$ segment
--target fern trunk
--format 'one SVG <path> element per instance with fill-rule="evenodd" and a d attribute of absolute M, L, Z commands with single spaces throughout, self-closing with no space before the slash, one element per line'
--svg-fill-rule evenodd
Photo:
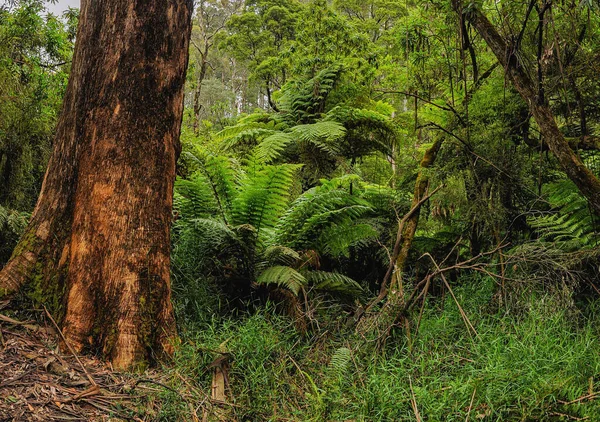
<path fill-rule="evenodd" d="M 172 194 L 183 106 L 183 96 L 192 7 L 192 1 L 135 1 L 112 0 L 100 2 L 83 1 L 71 74 L 49 164 L 39 198 L 30 222 L 11 259 L 0 273 L 0 287 L 5 294 L 22 289 L 34 300 L 50 307 L 60 321 L 66 340 L 78 352 L 91 351 L 103 355 L 117 368 L 130 368 L 144 364 L 155 357 L 171 353 L 173 340 L 176 335 L 170 295 L 169 265 Z"/>

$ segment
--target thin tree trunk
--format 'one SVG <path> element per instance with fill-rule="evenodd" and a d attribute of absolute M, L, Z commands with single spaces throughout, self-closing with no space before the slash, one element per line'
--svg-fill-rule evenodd
<path fill-rule="evenodd" d="M 421 162 L 410 210 L 399 223 L 396 240 L 390 258 L 390 264 L 381 284 L 379 295 L 360 313 L 356 316 L 359 321 L 357 332 L 364 333 L 375 331 L 380 336 L 382 331 L 389 330 L 397 319 L 402 316 L 401 311 L 404 306 L 404 290 L 402 280 L 402 275 L 418 225 L 420 214 L 420 209 L 424 201 L 428 198 L 429 178 L 426 170 L 433 165 L 443 142 L 445 136 L 442 134 L 436 138 L 433 144 L 426 152 Z M 380 313 L 371 318 L 368 314 L 373 307 L 387 297 L 387 300 Z M 405 320 L 406 329 L 409 323 Z M 367 314 L 366 318 L 362 318 L 363 314 Z M 384 333 L 383 337 L 387 337 Z"/>
<path fill-rule="evenodd" d="M 465 16 L 482 37 L 506 70 L 516 89 L 527 103 L 537 123 L 547 145 L 559 162 L 568 177 L 573 181 L 580 191 L 588 200 L 591 206 L 596 212 L 600 214 L 600 181 L 582 162 L 570 147 L 568 142 L 560 131 L 548 104 L 539 97 L 534 83 L 526 72 L 515 51 L 512 51 L 493 25 L 477 8 L 471 7 Z M 457 13 L 463 14 L 460 0 L 453 0 L 453 5 Z"/>
<path fill-rule="evenodd" d="M 183 89 L 191 24 L 192 1 L 159 0 L 143 1 L 108 0 L 100 2 L 83 0 L 71 73 L 51 157 L 38 201 L 30 222 L 11 259 L 0 274 L 0 288 L 7 294 L 23 288 L 31 298 L 50 307 L 60 320 L 67 341 L 77 352 L 88 351 L 99 353 L 111 361 L 116 368 L 132 368 L 172 352 L 172 342 L 176 334 L 170 297 L 169 258 L 172 193 L 183 108 Z"/>
<path fill-rule="evenodd" d="M 427 170 L 434 164 L 444 139 L 444 135 L 440 135 L 435 140 L 431 147 L 427 149 L 423 158 L 420 163 L 420 167 L 410 208 L 415 210 L 409 217 L 404 224 L 400 233 L 399 250 L 393 255 L 395 263 L 390 286 L 390 291 L 398 291 L 402 290 L 402 276 L 406 263 L 418 225 L 420 214 L 421 201 L 425 196 L 429 189 L 429 177 Z"/>
<path fill-rule="evenodd" d="M 203 51 L 200 51 L 201 55 L 201 65 L 199 75 L 197 81 L 197 85 L 196 89 L 194 93 L 193 116 L 193 129 L 195 134 L 198 135 L 199 133 L 200 121 L 200 114 L 202 107 L 200 99 L 204 79 L 205 79 L 208 66 L 208 57 L 209 45 L 208 42 L 205 46 Z"/>

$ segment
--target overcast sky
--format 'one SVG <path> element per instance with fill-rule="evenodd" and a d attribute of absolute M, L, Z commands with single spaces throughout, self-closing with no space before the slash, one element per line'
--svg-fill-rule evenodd
<path fill-rule="evenodd" d="M 63 11 L 70 7 L 75 7 L 80 8 L 80 0 L 58 0 L 55 4 L 49 3 L 51 2 L 46 2 L 47 9 L 51 12 L 56 15 L 61 15 Z"/>

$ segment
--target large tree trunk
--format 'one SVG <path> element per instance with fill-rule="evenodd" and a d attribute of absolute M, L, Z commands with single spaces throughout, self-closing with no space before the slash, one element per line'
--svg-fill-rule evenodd
<path fill-rule="evenodd" d="M 570 147 L 568 142 L 560 131 L 547 102 L 539 96 L 535 84 L 528 75 L 514 48 L 508 46 L 506 42 L 486 17 L 475 6 L 463 11 L 460 0 L 453 0 L 453 6 L 459 15 L 465 13 L 466 17 L 482 37 L 506 70 L 516 89 L 527 103 L 537 123 L 547 145 L 559 162 L 565 172 L 588 200 L 593 209 L 600 214 L 600 181 L 582 162 Z"/>
<path fill-rule="evenodd" d="M 117 368 L 131 368 L 172 352 L 172 341 L 176 335 L 170 295 L 169 260 L 172 193 L 183 107 L 183 90 L 191 25 L 192 0 L 115 0 L 99 1 L 83 0 L 71 74 L 51 156 L 39 199 L 29 224 L 10 261 L 0 273 L 0 288 L 7 294 L 23 288 L 33 299 L 48 306 L 60 319 L 66 339 L 75 350 L 99 352 Z"/>

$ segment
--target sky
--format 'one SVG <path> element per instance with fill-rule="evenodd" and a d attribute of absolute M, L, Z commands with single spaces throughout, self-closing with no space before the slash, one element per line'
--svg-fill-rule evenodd
<path fill-rule="evenodd" d="M 75 7 L 79 8 L 80 4 L 80 0 L 59 0 L 54 4 L 47 1 L 46 4 L 47 9 L 54 14 L 61 15 L 63 11 L 70 7 Z"/>

